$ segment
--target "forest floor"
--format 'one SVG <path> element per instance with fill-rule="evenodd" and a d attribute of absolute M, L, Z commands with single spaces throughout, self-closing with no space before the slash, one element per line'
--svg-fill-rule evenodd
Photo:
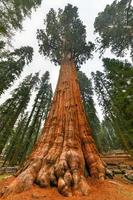
<path fill-rule="evenodd" d="M 32 188 L 27 191 L 17 194 L 10 195 L 4 200 L 66 200 L 67 197 L 70 200 L 133 200 L 133 184 L 129 183 L 125 180 L 123 179 L 119 176 L 114 176 L 114 178 L 112 179 L 107 179 L 103 181 L 101 181 L 95 180 L 89 177 L 88 180 L 89 185 L 91 186 L 91 190 L 89 195 L 87 196 L 82 196 L 64 197 L 60 194 L 58 193 L 57 188 L 41 188 L 37 185 L 33 185 Z M 133 160 L 128 159 L 127 157 L 123 158 L 120 156 L 116 157 L 118 156 L 114 155 L 112 156 L 104 156 L 103 159 L 107 161 L 106 162 L 110 163 L 114 163 L 118 165 L 121 163 L 127 164 L 127 162 L 131 166 L 133 166 Z M 6 178 L 2 179 L 4 180 L 0 180 L 0 188 L 1 188 L 10 184 L 9 183 L 15 178 L 11 177 Z"/>

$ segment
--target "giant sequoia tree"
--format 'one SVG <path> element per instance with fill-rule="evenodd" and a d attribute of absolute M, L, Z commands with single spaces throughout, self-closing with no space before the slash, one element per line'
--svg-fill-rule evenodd
<path fill-rule="evenodd" d="M 5 195 L 14 192 L 20 192 L 30 187 L 35 182 L 42 187 L 48 186 L 51 184 L 57 186 L 60 193 L 66 196 L 70 196 L 74 194 L 80 194 L 87 195 L 90 190 L 90 188 L 86 180 L 84 173 L 86 167 L 92 177 L 104 179 L 105 172 L 105 168 L 96 148 L 95 143 L 92 137 L 90 127 L 87 120 L 81 99 L 79 87 L 77 79 L 76 65 L 79 67 L 85 60 L 89 58 L 93 46 L 90 42 L 86 44 L 86 31 L 84 26 L 78 16 L 77 7 L 74 7 L 68 3 L 64 10 L 59 9 L 57 14 L 52 8 L 48 13 L 45 22 L 45 30 L 39 30 L 37 35 L 39 43 L 40 51 L 45 56 L 49 56 L 51 60 L 56 63 L 60 63 L 61 65 L 60 73 L 57 85 L 52 104 L 41 135 L 37 142 L 33 151 L 27 160 L 17 174 L 17 176 L 13 182 L 2 192 Z"/>

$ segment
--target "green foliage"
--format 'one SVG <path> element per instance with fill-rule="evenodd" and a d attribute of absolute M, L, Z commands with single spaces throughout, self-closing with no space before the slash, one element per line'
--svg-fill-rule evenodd
<path fill-rule="evenodd" d="M 108 152 L 114 150 L 123 148 L 122 147 L 121 142 L 120 142 L 118 137 L 117 136 L 115 132 L 115 130 L 110 120 L 106 118 L 102 121 L 101 125 L 101 129 L 99 134 L 100 146 L 102 152 Z"/>
<path fill-rule="evenodd" d="M 7 47 L 10 43 L 11 36 L 13 36 L 14 32 L 18 30 L 22 30 L 22 22 L 25 18 L 26 16 L 30 16 L 32 11 L 32 9 L 36 9 L 41 3 L 41 0 L 1 0 L 0 3 L 0 95 L 7 89 L 8 89 L 16 78 L 18 78 L 22 71 L 25 64 L 27 64 L 32 61 L 33 49 L 30 47 L 22 47 L 19 49 L 14 50 L 14 52 L 10 52 Z"/>
<path fill-rule="evenodd" d="M 95 72 L 97 73 L 93 73 L 92 71 L 92 76 L 94 81 L 95 89 L 95 91 L 97 95 L 98 100 L 100 105 L 103 109 L 104 114 L 109 117 L 110 117 L 109 114 L 111 111 L 111 107 L 109 99 L 108 91 L 110 84 L 110 82 L 105 78 L 105 74 L 103 72 L 97 71 Z"/>
<path fill-rule="evenodd" d="M 111 51 L 117 55 L 118 56 L 124 56 L 129 49 L 132 60 L 133 58 L 133 7 L 131 4 L 132 0 L 115 0 L 111 5 L 107 5 L 103 12 L 99 13 L 95 20 L 94 26 L 95 28 L 95 32 L 99 33 L 100 37 L 97 40 L 100 45 L 100 49 L 102 53 L 106 48 L 107 48 L 111 47 Z"/>
<path fill-rule="evenodd" d="M 22 83 L 12 92 L 12 97 L 5 101 L 0 107 L 0 153 L 1 153 L 8 139 L 13 133 L 13 128 L 17 120 L 21 113 L 23 113 L 27 106 L 30 99 L 31 93 L 38 81 L 38 73 L 33 76 L 32 75 L 32 74 L 26 77 Z"/>
<path fill-rule="evenodd" d="M 30 153 L 38 137 L 40 129 L 43 120 L 44 121 L 46 119 L 49 109 L 51 102 L 52 95 L 52 91 L 51 84 L 49 84 L 49 73 L 47 70 L 43 76 L 42 76 L 39 87 L 38 88 L 38 92 L 34 101 L 33 108 L 31 112 L 32 113 L 32 117 L 30 121 L 29 125 L 27 129 L 24 133 L 25 133 L 25 138 L 24 136 L 23 144 L 21 150 L 22 156 L 20 160 L 22 163 L 24 160 L 26 155 Z"/>
<path fill-rule="evenodd" d="M 90 126 L 92 129 L 93 136 L 96 142 L 97 146 L 100 152 L 101 148 L 99 134 L 101 126 L 100 127 L 100 122 L 97 116 L 97 115 L 94 102 L 93 97 L 93 90 L 92 86 L 91 79 L 88 79 L 86 75 L 83 72 L 79 71 L 78 72 L 78 77 L 80 88 L 81 95 L 83 100 L 85 111 L 87 116 L 88 122 L 90 125 Z"/>
<path fill-rule="evenodd" d="M 11 37 L 11 36 L 15 30 L 20 29 L 22 29 L 22 24 L 23 18 L 24 20 L 26 16 L 30 16 L 31 14 L 32 8 L 34 8 L 34 9 L 41 4 L 41 0 L 1 0 L 0 3 L 0 37 Z"/>
<path fill-rule="evenodd" d="M 14 52 L 8 52 L 3 55 L 0 60 L 0 95 L 7 89 L 11 86 L 15 79 L 17 79 L 20 75 L 25 65 L 30 63 L 32 60 L 33 53 L 33 49 L 31 47 L 27 46 L 28 47 L 22 47 L 18 49 L 14 50 Z"/>
<path fill-rule="evenodd" d="M 10 138 L 9 137 L 4 153 L 5 159 L 4 166 L 7 161 L 8 161 L 9 165 L 13 165 L 18 164 L 24 160 L 26 156 L 26 155 L 30 153 L 38 137 L 42 123 L 43 120 L 45 120 L 48 112 L 51 101 L 52 95 L 52 90 L 51 85 L 49 82 L 49 72 L 47 72 L 41 77 L 41 81 L 40 79 L 36 88 L 37 93 L 32 108 L 32 109 L 30 113 L 22 113 L 22 114 L 19 118 L 17 123 L 13 129 L 13 133 Z"/>
<path fill-rule="evenodd" d="M 110 120 L 106 117 L 101 123 L 98 118 L 93 98 L 93 90 L 92 83 L 91 79 L 88 79 L 84 73 L 80 71 L 78 71 L 78 77 L 80 88 L 81 94 L 83 101 L 86 114 L 88 121 L 92 130 L 93 137 L 96 143 L 99 152 L 107 152 L 111 150 L 115 150 L 116 149 L 121 148 L 120 142 L 118 137 L 115 132 L 115 129 L 113 125 Z M 102 88 L 99 88 L 100 90 L 100 92 L 102 92 Z M 96 88 L 98 89 L 98 87 Z M 99 94 L 99 91 L 98 92 Z"/>
<path fill-rule="evenodd" d="M 3 166 L 8 162 L 10 166 L 14 165 L 19 157 L 18 158 L 19 149 L 21 144 L 22 134 L 25 126 L 26 126 L 28 119 L 28 112 L 24 113 L 22 113 L 17 121 L 18 121 L 16 127 L 14 127 L 14 131 L 12 135 L 10 135 L 10 139 L 9 137 L 7 144 L 5 146 L 4 154 L 3 158 L 4 156 L 4 161 Z"/>
<path fill-rule="evenodd" d="M 133 66 L 129 63 L 126 62 L 124 63 L 118 60 L 110 59 L 104 59 L 104 65 L 107 78 L 111 80 L 112 89 L 111 92 L 113 101 L 117 112 L 116 115 L 120 116 L 119 121 L 120 126 L 124 129 L 124 133 L 127 138 L 128 142 L 129 140 L 129 144 L 133 149 L 133 142 L 132 144 L 133 138 L 133 97 L 132 93 L 133 89 Z M 115 87 L 115 91 L 114 89 Z"/>
<path fill-rule="evenodd" d="M 48 56 L 52 62 L 53 61 L 56 64 L 60 64 L 64 57 L 68 57 L 72 58 L 75 62 L 79 66 L 88 59 L 89 59 L 91 55 L 91 51 L 94 49 L 94 45 L 90 42 L 86 43 L 86 32 L 85 27 L 82 22 L 79 18 L 78 13 L 78 8 L 69 4 L 65 6 L 64 10 L 60 9 L 59 8 L 57 13 L 53 10 L 55 9 L 50 9 L 49 13 L 47 15 L 45 20 L 44 21 L 45 29 L 38 30 L 37 33 L 37 37 L 39 44 L 39 50 L 44 56 Z"/>
<path fill-rule="evenodd" d="M 104 67 L 104 73 L 97 71 L 95 75 L 93 72 L 93 77 L 95 85 L 95 90 L 98 95 L 99 104 L 103 107 L 104 113 L 107 118 L 111 121 L 115 129 L 116 133 L 117 133 L 128 150 L 133 148 L 133 117 L 132 113 L 133 109 L 133 97 L 132 93 L 133 89 L 133 67 L 130 63 L 119 61 L 120 60 L 111 59 L 105 58 L 107 59 L 103 59 Z"/>
<path fill-rule="evenodd" d="M 0 176 L 0 181 L 9 176 L 9 174 L 3 174 L 1 175 Z"/>

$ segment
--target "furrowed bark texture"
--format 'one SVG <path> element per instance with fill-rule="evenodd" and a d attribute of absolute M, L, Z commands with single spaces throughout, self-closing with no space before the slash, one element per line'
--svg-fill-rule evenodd
<path fill-rule="evenodd" d="M 90 128 L 87 121 L 82 102 L 77 77 L 76 67 L 73 61 L 68 59 L 62 63 L 59 78 L 56 89 L 51 108 L 44 126 L 43 132 L 37 142 L 32 153 L 24 164 L 20 171 L 17 174 L 17 176 L 10 186 L 9 186 L 0 193 L 5 196 L 12 192 L 20 192 L 27 189 L 35 182 L 42 187 L 46 187 L 52 185 L 57 186 L 59 192 L 65 196 L 78 195 L 86 195 L 90 192 L 90 188 L 86 180 L 84 173 L 86 167 L 91 177 L 95 177 L 100 179 L 104 179 L 105 171 L 104 165 L 100 157 L 96 148 L 95 143 L 92 137 Z"/>

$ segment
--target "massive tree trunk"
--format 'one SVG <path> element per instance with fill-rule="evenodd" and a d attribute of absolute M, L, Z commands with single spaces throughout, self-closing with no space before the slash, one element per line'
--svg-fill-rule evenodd
<path fill-rule="evenodd" d="M 32 153 L 17 174 L 17 176 L 10 186 L 3 191 L 5 196 L 11 192 L 20 192 L 27 189 L 35 182 L 41 186 L 41 187 L 45 187 L 50 185 L 54 185 L 58 187 L 58 191 L 65 196 L 70 196 L 76 194 L 87 195 L 90 190 L 90 188 L 86 180 L 84 173 L 86 168 L 91 176 L 101 179 L 104 179 L 105 172 L 105 168 L 96 148 L 95 143 L 92 137 L 91 132 L 85 113 L 80 95 L 80 91 L 77 78 L 76 67 L 72 60 L 67 59 L 62 62 L 61 66 L 60 73 L 52 105 L 46 121 L 44 127 L 43 131 L 41 135 L 36 144 Z"/>

